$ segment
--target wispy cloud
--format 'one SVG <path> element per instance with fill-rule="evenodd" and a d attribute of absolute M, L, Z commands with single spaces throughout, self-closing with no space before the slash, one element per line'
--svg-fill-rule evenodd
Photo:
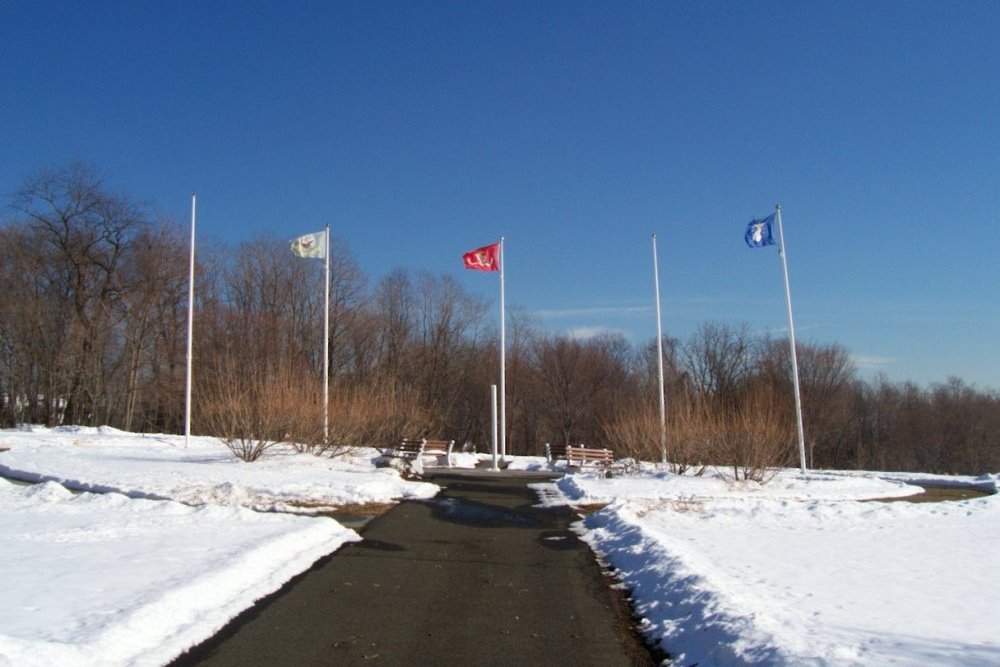
<path fill-rule="evenodd" d="M 574 340 L 586 340 L 605 335 L 627 335 L 625 331 L 598 326 L 583 326 L 570 329 L 566 332 L 568 337 Z"/>
<path fill-rule="evenodd" d="M 575 308 L 555 309 L 548 309 L 532 311 L 533 315 L 541 319 L 555 319 L 589 317 L 624 316 L 650 314 L 653 310 L 653 306 L 625 306 L 620 307 Z"/>
<path fill-rule="evenodd" d="M 867 355 L 851 355 L 851 359 L 857 368 L 862 371 L 875 371 L 883 369 L 898 362 L 898 358 Z"/>
<path fill-rule="evenodd" d="M 769 335 L 778 335 L 787 337 L 789 332 L 788 326 L 783 327 L 763 329 L 762 332 Z M 815 330 L 823 328 L 823 325 L 815 324 L 813 325 L 800 326 L 796 328 L 796 333 L 799 334 L 802 332 Z"/>

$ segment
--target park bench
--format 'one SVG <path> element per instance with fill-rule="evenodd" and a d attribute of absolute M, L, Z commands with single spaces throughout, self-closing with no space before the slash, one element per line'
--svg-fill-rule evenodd
<path fill-rule="evenodd" d="M 583 466 L 588 464 L 592 464 L 604 467 L 611 466 L 614 461 L 614 456 L 612 451 L 605 448 L 590 448 L 580 445 L 566 447 L 566 458 L 570 465 L 576 465 Z"/>
<path fill-rule="evenodd" d="M 387 456 L 412 461 L 418 459 L 422 462 L 424 456 L 445 457 L 446 465 L 451 468 L 451 456 L 455 441 L 441 440 L 429 440 L 421 437 L 420 439 L 403 439 L 398 445 L 383 453 Z"/>
<path fill-rule="evenodd" d="M 566 445 L 553 445 L 549 443 L 545 443 L 545 455 L 548 463 L 553 463 L 558 459 L 566 459 Z"/>
<path fill-rule="evenodd" d="M 576 465 L 583 466 L 589 464 L 606 467 L 611 466 L 614 461 L 614 455 L 611 450 L 604 448 L 589 448 L 582 445 L 574 446 L 545 444 L 547 462 L 552 463 L 559 459 L 565 459 L 569 465 Z"/>

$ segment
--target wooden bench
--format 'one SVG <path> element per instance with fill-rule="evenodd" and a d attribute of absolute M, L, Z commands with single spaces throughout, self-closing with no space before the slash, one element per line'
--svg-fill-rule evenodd
<path fill-rule="evenodd" d="M 605 467 L 613 465 L 614 460 L 614 456 L 611 450 L 604 448 L 590 448 L 581 445 L 566 447 L 566 459 L 570 465 L 578 465 L 583 466 L 589 463 L 599 466 Z"/>
<path fill-rule="evenodd" d="M 439 440 L 429 440 L 422 438 L 420 439 L 403 439 L 400 444 L 383 453 L 387 456 L 409 460 L 421 459 L 425 456 L 444 456 L 448 467 L 452 467 L 451 456 L 455 441 Z"/>
<path fill-rule="evenodd" d="M 611 450 L 604 448 L 589 448 L 582 445 L 575 446 L 557 445 L 546 443 L 545 450 L 547 461 L 552 464 L 558 459 L 564 459 L 571 465 L 585 465 L 589 463 L 602 466 L 611 466 L 614 460 L 614 455 Z"/>
<path fill-rule="evenodd" d="M 553 445 L 549 443 L 545 443 L 545 455 L 548 463 L 553 463 L 557 459 L 566 459 L 566 445 Z"/>

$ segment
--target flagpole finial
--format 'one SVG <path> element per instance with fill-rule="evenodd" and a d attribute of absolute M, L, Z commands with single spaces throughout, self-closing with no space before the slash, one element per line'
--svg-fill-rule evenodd
<path fill-rule="evenodd" d="M 776 210 L 780 210 L 781 208 L 781 204 L 779 203 L 778 202 L 775 206 Z"/>
<path fill-rule="evenodd" d="M 652 233 L 651 238 L 655 240 L 656 236 L 656 232 Z"/>

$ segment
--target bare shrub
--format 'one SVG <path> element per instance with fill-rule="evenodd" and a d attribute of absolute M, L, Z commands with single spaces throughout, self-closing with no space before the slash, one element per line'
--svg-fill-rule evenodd
<path fill-rule="evenodd" d="M 733 408 L 713 411 L 714 418 L 710 419 L 712 457 L 731 471 L 735 480 L 749 480 L 765 483 L 776 473 L 777 468 L 789 465 L 793 459 L 794 425 L 788 422 L 786 411 L 778 406 L 772 393 L 767 391 L 756 391 L 744 395 Z"/>
<path fill-rule="evenodd" d="M 207 388 L 205 400 L 200 405 L 202 418 L 210 433 L 220 438 L 234 454 L 243 461 L 250 462 L 257 460 L 269 449 L 286 438 L 293 426 L 293 418 L 271 399 L 276 395 L 285 395 L 287 378 L 271 377 L 256 364 L 239 367 L 235 359 L 230 356 L 217 362 L 214 378 Z"/>
<path fill-rule="evenodd" d="M 426 431 L 431 421 L 430 412 L 416 401 L 387 386 L 363 386 L 339 390 L 331 398 L 331 443 L 337 443 L 327 449 L 327 453 L 336 455 L 350 448 L 367 446 L 382 447 L 397 443 L 406 437 Z"/>
<path fill-rule="evenodd" d="M 667 457 L 671 472 L 682 475 L 694 468 L 699 475 L 704 469 L 702 462 L 706 453 L 706 444 L 710 438 L 710 418 L 703 400 L 683 399 L 669 404 L 666 417 L 667 443 Z M 658 407 L 646 404 L 636 404 L 620 408 L 614 417 L 603 427 L 607 444 L 618 454 L 638 460 L 657 461 L 661 460 L 661 427 Z"/>
<path fill-rule="evenodd" d="M 274 414 L 276 419 L 286 426 L 281 438 L 289 443 L 297 452 L 321 453 L 325 448 L 323 435 L 322 386 L 314 378 L 305 376 L 297 379 L 284 374 L 267 383 L 267 390 L 263 400 L 267 402 L 261 409 Z"/>
<path fill-rule="evenodd" d="M 617 456 L 632 458 L 638 460 L 660 460 L 660 426 L 658 409 L 644 404 L 623 405 L 611 420 L 604 424 L 604 435 L 608 447 L 614 450 Z"/>
<path fill-rule="evenodd" d="M 704 463 L 709 452 L 715 430 L 706 399 L 685 397 L 670 404 L 667 415 L 668 447 L 668 456 L 671 461 L 673 472 L 683 474 L 693 469 L 697 475 L 703 474 L 705 467 Z"/>

